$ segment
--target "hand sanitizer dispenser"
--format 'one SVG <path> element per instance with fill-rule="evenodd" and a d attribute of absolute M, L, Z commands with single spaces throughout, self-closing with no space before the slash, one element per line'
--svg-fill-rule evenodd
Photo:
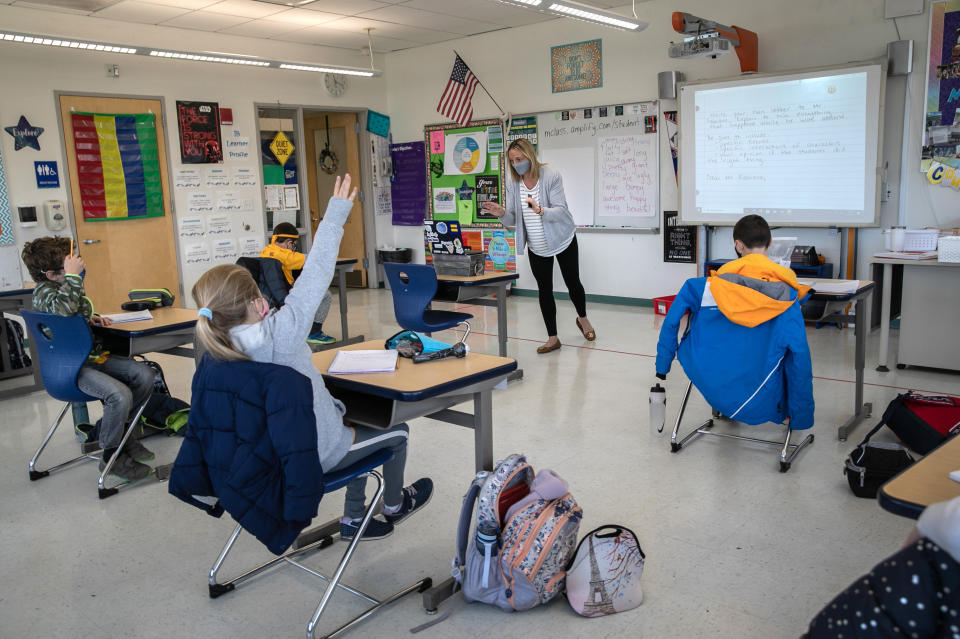
<path fill-rule="evenodd" d="M 43 204 L 43 214 L 45 224 L 48 230 L 56 232 L 64 230 L 67 227 L 65 202 L 58 200 L 46 200 Z"/>

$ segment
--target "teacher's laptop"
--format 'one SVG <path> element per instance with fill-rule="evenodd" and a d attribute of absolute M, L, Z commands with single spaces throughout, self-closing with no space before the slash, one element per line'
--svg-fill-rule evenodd
<path fill-rule="evenodd" d="M 433 254 L 465 254 L 459 222 L 430 220 L 424 222 L 425 238 Z"/>

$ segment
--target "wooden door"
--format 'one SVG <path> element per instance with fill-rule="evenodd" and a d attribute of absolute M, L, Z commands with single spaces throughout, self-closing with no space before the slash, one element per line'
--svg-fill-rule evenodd
<path fill-rule="evenodd" d="M 314 233 L 325 210 L 327 201 L 332 194 L 336 176 L 350 173 L 354 185 L 361 186 L 359 151 L 359 137 L 356 131 L 358 121 L 356 113 L 342 112 L 314 113 L 304 115 L 304 138 L 306 149 L 311 232 Z M 367 274 L 362 265 L 365 257 L 364 227 L 361 202 L 357 201 L 352 208 L 350 216 L 345 226 L 339 253 L 341 257 L 359 259 L 352 273 L 347 274 L 348 286 L 367 287 Z M 330 150 L 336 154 L 339 164 L 334 174 L 328 174 L 320 168 L 319 157 L 327 142 L 327 118 L 329 118 L 330 140 Z"/>
<path fill-rule="evenodd" d="M 97 311 L 117 312 L 131 288 L 167 288 L 178 297 L 176 305 L 181 303 L 174 228 L 171 209 L 162 106 L 161 100 L 60 95 L 59 104 L 64 137 L 76 234 L 79 248 L 87 269 L 85 288 Z M 89 221 L 84 220 L 78 177 L 71 111 L 103 114 L 154 113 L 155 117 L 164 215 L 160 217 Z"/>

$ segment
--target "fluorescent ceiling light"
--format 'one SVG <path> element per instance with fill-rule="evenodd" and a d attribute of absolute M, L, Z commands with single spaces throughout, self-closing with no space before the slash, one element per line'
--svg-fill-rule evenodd
<path fill-rule="evenodd" d="M 568 0 L 555 0 L 546 8 L 551 12 L 573 18 L 631 31 L 637 31 L 645 29 L 648 25 L 644 22 L 628 19 L 615 13 L 604 11 L 600 9 Z"/>
<path fill-rule="evenodd" d="M 53 46 L 74 49 L 110 53 L 133 54 L 157 58 L 228 64 L 243 66 L 302 71 L 321 72 L 368 77 L 378 77 L 382 74 L 381 70 L 331 65 L 313 65 L 302 63 L 260 59 L 250 55 L 213 52 L 195 52 L 133 47 L 116 44 L 75 40 L 53 36 L 0 31 L 0 42 L 7 42 Z"/>

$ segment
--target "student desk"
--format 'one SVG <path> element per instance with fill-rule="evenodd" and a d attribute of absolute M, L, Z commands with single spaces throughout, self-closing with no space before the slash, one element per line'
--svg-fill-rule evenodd
<path fill-rule="evenodd" d="M 873 258 L 871 262 L 876 277 L 882 266 L 882 280 L 879 359 L 877 371 L 888 372 L 890 312 L 893 295 L 894 270 L 902 270 L 901 316 L 897 368 L 911 365 L 960 370 L 960 333 L 957 329 L 957 317 L 960 313 L 960 296 L 956 295 L 960 281 L 960 263 L 942 262 L 935 260 L 913 260 Z"/>
<path fill-rule="evenodd" d="M 330 346 L 337 347 L 362 342 L 365 336 L 361 335 L 350 338 L 348 333 L 347 312 L 347 296 L 346 273 L 354 271 L 354 266 L 358 263 L 358 259 L 354 258 L 347 258 L 339 257 L 336 263 L 336 269 L 341 326 L 341 340 Z"/>
<path fill-rule="evenodd" d="M 836 284 L 837 280 L 823 280 L 802 278 L 802 281 L 811 285 L 813 289 L 810 299 L 829 303 L 844 302 L 855 302 L 855 314 L 851 315 L 841 312 L 828 314 L 818 320 L 824 322 L 845 322 L 854 321 L 855 339 L 855 373 L 856 379 L 855 390 L 854 415 L 841 425 L 838 430 L 838 439 L 845 442 L 849 433 L 866 417 L 870 417 L 872 410 L 872 404 L 863 402 L 864 369 L 865 363 L 865 340 L 868 329 L 866 311 L 869 297 L 875 287 L 874 282 L 861 280 L 858 289 L 853 293 L 843 294 L 821 293 L 816 292 L 816 285 L 819 280 Z"/>
<path fill-rule="evenodd" d="M 132 322 L 116 323 L 106 327 L 92 327 L 96 334 L 102 339 L 105 350 L 116 356 L 127 357 L 154 352 L 159 352 L 186 357 L 194 358 L 196 350 L 180 348 L 185 344 L 194 343 L 197 310 L 171 307 L 161 307 L 150 310 L 154 319 Z"/>
<path fill-rule="evenodd" d="M 928 505 L 960 496 L 960 483 L 951 480 L 948 475 L 951 471 L 960 470 L 960 437 L 955 436 L 940 445 L 921 459 L 884 484 L 878 492 L 878 501 L 884 509 L 895 514 L 916 519 Z"/>
<path fill-rule="evenodd" d="M 513 359 L 471 352 L 461 359 L 452 358 L 418 364 L 407 358 L 399 357 L 396 371 L 389 373 L 330 375 L 326 373 L 338 349 L 314 353 L 313 362 L 324 375 L 324 381 L 330 393 L 345 404 L 347 421 L 379 428 L 384 428 L 419 417 L 426 417 L 473 429 L 475 441 L 475 467 L 477 471 L 493 469 L 492 431 L 492 389 L 518 367 Z M 452 577 L 423 593 L 424 608 L 429 612 L 436 611 L 438 604 L 453 594 Z M 335 520 L 302 534 L 315 539 L 339 532 L 339 520 Z M 383 341 L 375 340 L 344 347 L 344 349 L 383 349 Z M 472 398 L 474 406 L 473 415 L 450 408 Z"/>
<path fill-rule="evenodd" d="M 31 310 L 33 287 L 6 291 L 0 291 L 0 360 L 3 364 L 3 369 L 0 373 L 0 380 L 29 375 L 33 375 L 33 383 L 6 389 L 0 390 L 0 400 L 23 395 L 43 388 L 39 367 L 36 363 L 26 368 L 11 369 L 9 365 L 9 350 L 6 323 L 2 321 L 2 317 L 5 313 L 18 314 L 21 309 Z M 35 355 L 31 352 L 31 357 L 35 361 Z"/>
<path fill-rule="evenodd" d="M 518 273 L 497 272 L 475 276 L 458 276 L 437 274 L 438 289 L 434 299 L 441 301 L 463 302 L 468 301 L 479 306 L 495 306 L 497 310 L 499 356 L 507 357 L 507 339 L 508 335 L 507 320 L 506 291 L 511 282 L 520 278 Z M 508 378 L 511 380 L 523 378 L 523 371 L 518 369 Z M 496 300 L 484 299 L 492 295 L 496 296 Z"/>

